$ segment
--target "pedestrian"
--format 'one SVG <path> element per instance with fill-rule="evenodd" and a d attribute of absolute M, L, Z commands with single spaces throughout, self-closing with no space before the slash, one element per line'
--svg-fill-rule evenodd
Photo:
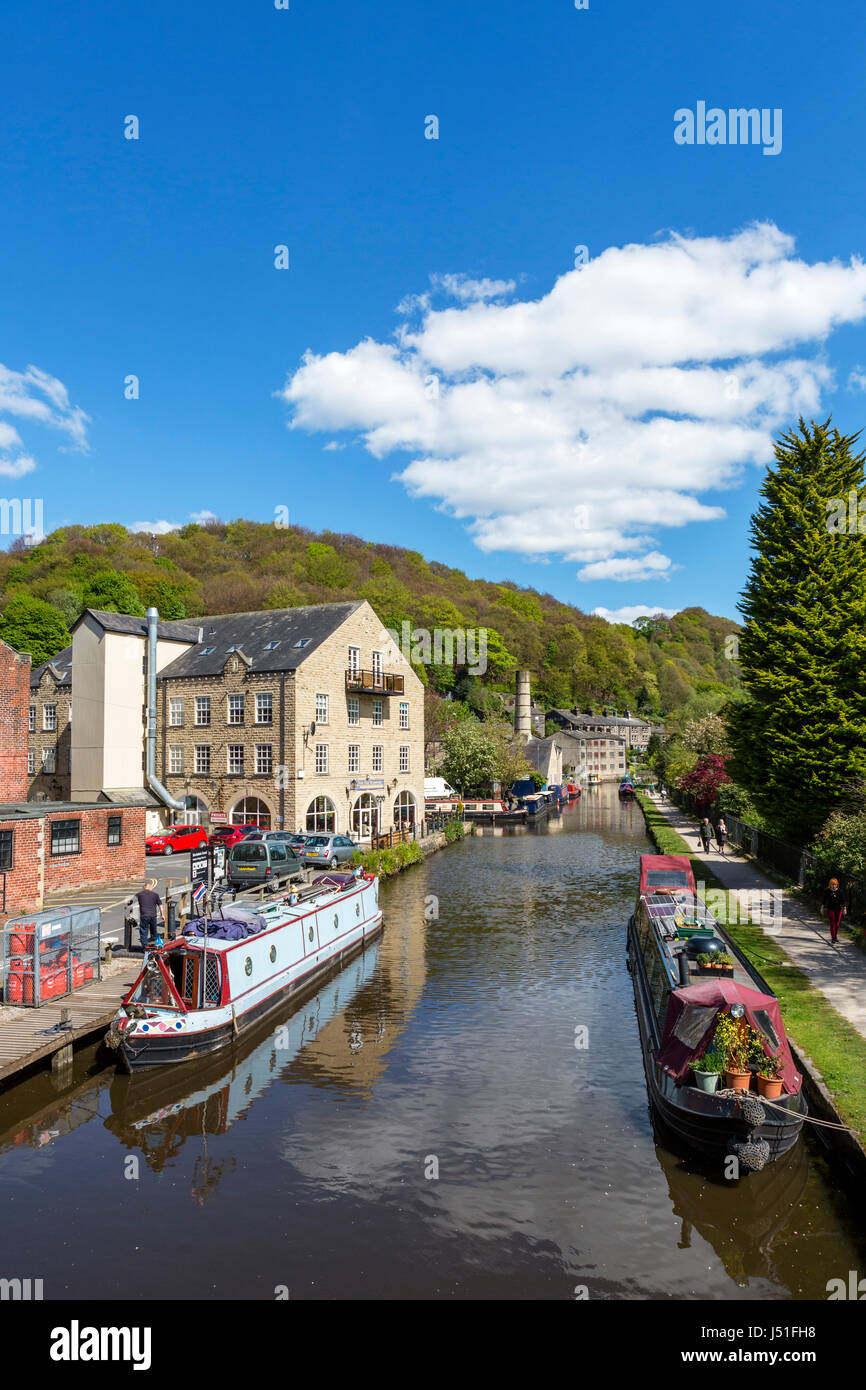
<path fill-rule="evenodd" d="M 158 882 L 154 877 L 146 881 L 146 886 L 135 895 L 139 906 L 139 930 L 141 949 L 145 952 L 156 943 L 157 935 L 157 919 L 163 921 L 163 912 L 161 899 L 155 891 Z"/>
<path fill-rule="evenodd" d="M 830 927 L 832 943 L 836 943 L 840 923 L 847 909 L 847 896 L 836 877 L 831 877 L 823 898 L 821 909 L 822 914 L 826 913 Z"/>
<path fill-rule="evenodd" d="M 700 838 L 703 844 L 705 854 L 709 852 L 712 838 L 712 829 L 708 818 L 705 816 L 699 828 L 699 832 Z"/>
<path fill-rule="evenodd" d="M 719 852 L 724 856 L 724 848 L 728 833 L 723 815 L 717 823 L 716 832 L 716 836 Z"/>

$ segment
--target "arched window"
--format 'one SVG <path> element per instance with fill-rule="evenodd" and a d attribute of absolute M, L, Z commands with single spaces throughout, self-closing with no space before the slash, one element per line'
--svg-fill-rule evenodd
<path fill-rule="evenodd" d="M 353 832 L 361 838 L 369 838 L 376 828 L 377 815 L 375 798 L 370 794 L 365 792 L 360 794 L 354 804 L 351 816 L 351 827 Z"/>
<path fill-rule="evenodd" d="M 260 828 L 267 829 L 271 828 L 271 813 L 266 803 L 256 797 L 246 797 L 239 801 L 232 810 L 231 817 L 231 825 L 255 825 Z"/>
<path fill-rule="evenodd" d="M 336 816 L 334 804 L 330 799 L 324 796 L 318 796 L 309 806 L 306 813 L 305 830 L 310 833 L 334 833 L 336 828 Z"/>
<path fill-rule="evenodd" d="M 173 813 L 173 823 L 178 824 L 188 824 L 199 825 L 209 819 L 209 811 L 207 806 L 199 797 L 192 795 L 188 795 L 183 798 L 185 809 Z"/>
<path fill-rule="evenodd" d="M 409 827 L 415 824 L 416 816 L 416 799 L 411 792 L 404 790 L 399 793 L 395 800 L 393 814 L 395 827 Z"/>

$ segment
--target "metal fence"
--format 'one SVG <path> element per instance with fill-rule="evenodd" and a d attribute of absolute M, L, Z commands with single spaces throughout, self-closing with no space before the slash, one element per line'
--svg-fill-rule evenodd
<path fill-rule="evenodd" d="M 0 928 L 0 970 L 2 974 L 3 1003 L 13 1005 L 37 1007 L 101 978 L 101 933 L 100 910 L 96 907 L 71 908 L 65 907 L 11 919 Z"/>

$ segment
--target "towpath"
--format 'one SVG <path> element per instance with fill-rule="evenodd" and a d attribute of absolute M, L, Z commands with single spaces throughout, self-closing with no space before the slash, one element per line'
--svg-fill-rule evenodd
<path fill-rule="evenodd" d="M 685 839 L 691 851 L 708 862 L 713 872 L 727 890 L 779 893 L 775 903 L 781 903 L 781 919 L 777 916 L 767 934 L 776 941 L 835 1009 L 866 1038 L 866 958 L 843 932 L 833 945 L 826 919 L 807 907 L 763 873 L 753 861 L 738 854 L 728 846 L 724 856 L 714 847 L 705 855 L 698 834 L 698 822 L 657 793 L 649 797 L 676 831 Z"/>

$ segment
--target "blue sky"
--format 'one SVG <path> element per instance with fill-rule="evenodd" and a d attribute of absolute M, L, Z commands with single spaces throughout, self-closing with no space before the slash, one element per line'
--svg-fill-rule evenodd
<path fill-rule="evenodd" d="M 0 491 L 44 499 L 46 529 L 69 522 L 182 522 L 201 512 L 268 520 L 284 505 L 295 523 L 408 546 L 472 574 L 537 586 L 588 610 L 700 605 L 732 617 L 748 560 L 747 527 L 771 434 L 806 402 L 848 431 L 866 423 L 864 314 L 862 196 L 862 6 L 729 3 L 696 11 L 624 0 L 456 3 L 355 5 L 294 0 L 284 12 L 261 0 L 179 6 L 156 0 L 146 6 L 6 7 L 0 25 L 4 63 L 0 239 Z M 766 157 L 759 146 L 678 146 L 673 139 L 675 110 L 706 105 L 783 110 L 782 153 Z M 731 377 L 750 402 L 725 413 L 710 397 Z M 124 140 L 124 118 L 139 116 L 140 139 Z M 140 377 L 140 399 L 124 399 L 127 375 Z M 273 267 L 278 244 L 289 246 L 289 270 Z M 425 140 L 425 117 L 438 116 L 439 140 Z M 587 266 L 574 270 L 575 246 L 588 247 Z M 668 435 L 666 420 L 697 427 Z"/>

